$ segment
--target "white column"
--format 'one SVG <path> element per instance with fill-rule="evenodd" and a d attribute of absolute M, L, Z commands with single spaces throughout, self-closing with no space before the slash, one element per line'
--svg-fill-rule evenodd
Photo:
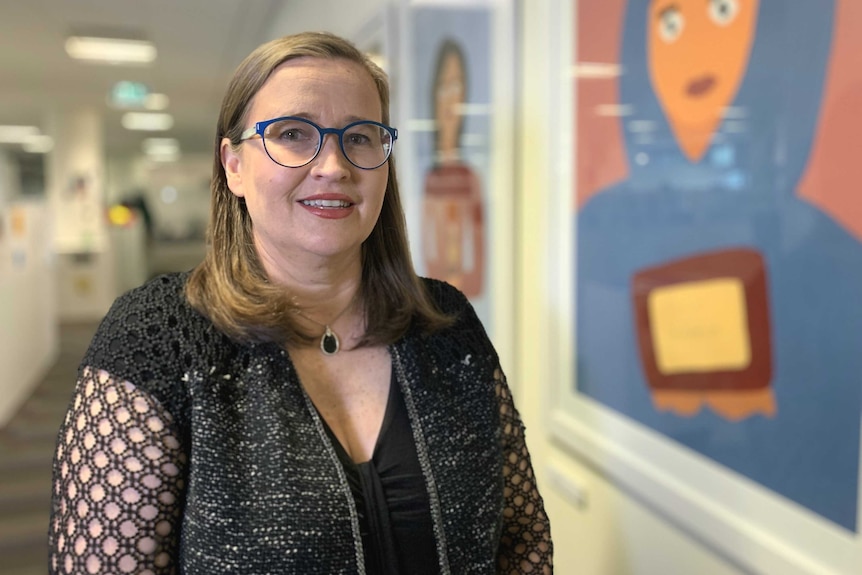
<path fill-rule="evenodd" d="M 54 148 L 48 159 L 46 184 L 54 221 L 54 239 L 57 252 L 57 277 L 58 313 L 61 321 L 96 321 L 107 311 L 116 295 L 115 279 L 110 242 L 105 215 L 105 152 L 101 118 L 96 110 L 88 109 L 58 110 L 47 119 L 46 130 L 54 141 Z"/>

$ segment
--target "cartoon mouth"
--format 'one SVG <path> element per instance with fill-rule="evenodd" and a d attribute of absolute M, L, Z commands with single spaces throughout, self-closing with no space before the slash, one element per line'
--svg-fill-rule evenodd
<path fill-rule="evenodd" d="M 687 95 L 693 97 L 701 97 L 710 92 L 716 83 L 715 77 L 711 75 L 704 75 L 689 82 L 686 89 Z"/>

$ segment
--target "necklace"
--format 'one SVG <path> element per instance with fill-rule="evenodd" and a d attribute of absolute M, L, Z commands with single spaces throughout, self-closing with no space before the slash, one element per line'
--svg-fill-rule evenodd
<path fill-rule="evenodd" d="M 327 356 L 335 355 L 340 349 L 340 341 L 338 335 L 332 330 L 331 325 L 335 323 L 346 311 L 352 307 L 353 299 L 351 299 L 347 306 L 328 323 L 326 324 L 321 323 L 307 316 L 297 309 L 294 311 L 299 315 L 305 319 L 314 323 L 323 328 L 324 332 L 320 339 L 319 346 L 322 353 Z"/>

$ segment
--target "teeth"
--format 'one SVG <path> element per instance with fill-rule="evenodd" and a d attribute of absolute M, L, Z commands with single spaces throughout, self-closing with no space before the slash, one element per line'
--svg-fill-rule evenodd
<path fill-rule="evenodd" d="M 345 208 L 351 205 L 349 202 L 340 200 L 303 200 L 302 203 L 307 206 L 313 207 L 324 208 Z"/>

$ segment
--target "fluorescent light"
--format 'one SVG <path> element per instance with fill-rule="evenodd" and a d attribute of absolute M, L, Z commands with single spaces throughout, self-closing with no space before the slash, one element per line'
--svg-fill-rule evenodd
<path fill-rule="evenodd" d="M 582 79 L 612 79 L 618 77 L 622 74 L 623 70 L 620 65 L 613 63 L 581 62 L 577 62 L 571 69 L 572 76 Z"/>
<path fill-rule="evenodd" d="M 22 143 L 22 147 L 25 152 L 42 154 L 50 152 L 53 149 L 54 145 L 53 139 L 49 136 L 45 135 L 37 135 L 32 137 Z"/>
<path fill-rule="evenodd" d="M 153 162 L 164 163 L 176 162 L 180 159 L 181 155 L 178 150 L 176 153 L 169 154 L 165 154 L 147 155 L 148 159 Z"/>
<path fill-rule="evenodd" d="M 145 154 L 159 154 L 174 153 L 179 151 L 179 142 L 174 138 L 148 138 L 143 141 L 142 147 Z"/>
<path fill-rule="evenodd" d="M 0 143 L 5 143 L 20 144 L 27 141 L 34 136 L 38 136 L 40 132 L 39 128 L 32 126 L 8 125 L 0 126 Z"/>
<path fill-rule="evenodd" d="M 163 113 L 129 112 L 124 114 L 121 121 L 124 128 L 131 130 L 156 131 L 163 131 L 171 128 L 174 122 L 173 117 L 169 114 Z"/>
<path fill-rule="evenodd" d="M 639 134 L 647 134 L 656 131 L 658 127 L 658 123 L 650 120 L 630 120 L 627 125 L 629 132 Z"/>
<path fill-rule="evenodd" d="M 12 125 L 2 125 L 0 128 L 0 144 L 20 144 L 25 152 L 36 153 L 46 153 L 53 149 L 53 139 L 49 136 L 41 134 L 39 128 L 34 126 Z"/>
<path fill-rule="evenodd" d="M 620 117 L 632 115 L 634 109 L 632 105 L 626 104 L 603 104 L 595 106 L 594 110 L 595 114 L 599 116 L 616 117 Z"/>
<path fill-rule="evenodd" d="M 413 132 L 433 132 L 437 130 L 437 125 L 435 120 L 431 119 L 411 119 L 406 122 L 407 130 Z"/>
<path fill-rule="evenodd" d="M 144 152 L 149 159 L 159 162 L 166 162 L 177 161 L 180 156 L 179 142 L 174 138 L 148 138 L 143 141 L 142 147 Z"/>
<path fill-rule="evenodd" d="M 109 64 L 148 64 L 156 59 L 157 53 L 155 46 L 150 42 L 142 40 L 107 38 L 80 36 L 72 36 L 67 39 L 65 46 L 67 54 L 73 58 Z"/>
<path fill-rule="evenodd" d="M 167 95 L 160 93 L 149 93 L 144 100 L 144 106 L 147 110 L 154 111 L 158 111 L 166 109 L 169 104 L 169 99 Z"/>

